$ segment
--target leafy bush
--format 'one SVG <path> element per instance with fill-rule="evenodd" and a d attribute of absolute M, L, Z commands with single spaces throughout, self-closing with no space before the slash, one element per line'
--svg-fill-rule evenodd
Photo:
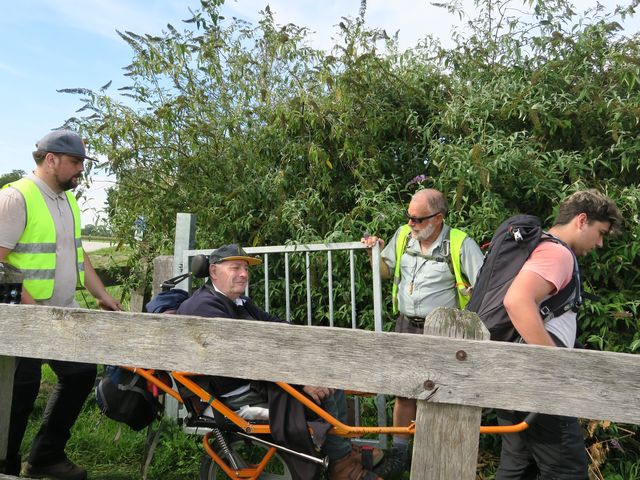
<path fill-rule="evenodd" d="M 640 54 L 637 34 L 630 38 L 620 35 L 614 15 L 599 8 L 578 15 L 565 0 L 529 2 L 530 16 L 510 17 L 510 1 L 478 0 L 479 17 L 468 22 L 470 33 L 453 32 L 454 47 L 446 49 L 428 37 L 407 52 L 399 52 L 396 39 L 364 25 L 364 0 L 360 17 L 341 21 L 338 39 L 330 53 L 309 47 L 306 28 L 277 24 L 268 6 L 257 25 L 219 17 L 219 1 L 203 1 L 182 32 L 170 25 L 162 36 L 120 33 L 133 50 L 133 62 L 126 68 L 132 84 L 122 89 L 123 101 L 102 91 L 80 89 L 65 90 L 81 96 L 90 115 L 68 120 L 88 137 L 93 150 L 109 159 L 107 166 L 117 178 L 117 187 L 108 192 L 109 214 L 113 235 L 134 247 L 128 287 L 148 280 L 153 256 L 172 251 L 176 212 L 198 213 L 197 242 L 200 249 L 230 242 L 254 245 L 358 240 L 365 230 L 388 239 L 401 222 L 410 193 L 421 187 L 438 187 L 452 203 L 448 222 L 465 229 L 482 244 L 503 219 L 516 212 L 537 214 L 550 224 L 559 201 L 574 190 L 591 187 L 603 190 L 617 202 L 626 220 L 621 237 L 611 239 L 603 253 L 589 255 L 581 262 L 587 290 L 601 299 L 587 305 L 580 317 L 581 337 L 590 347 L 632 353 L 640 347 L 638 316 L 639 182 Z M 370 306 L 370 278 L 358 278 L 358 303 Z M 616 10 L 623 17 L 634 13 L 633 4 Z M 293 317 L 305 319 L 301 309 Z"/>

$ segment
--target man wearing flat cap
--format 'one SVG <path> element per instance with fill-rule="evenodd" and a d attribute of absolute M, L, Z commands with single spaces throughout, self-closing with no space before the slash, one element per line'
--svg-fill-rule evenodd
<path fill-rule="evenodd" d="M 58 130 L 45 135 L 37 144 L 33 156 L 36 166 L 32 174 L 8 185 L 0 191 L 0 260 L 16 267 L 24 276 L 21 303 L 65 307 L 77 307 L 75 296 L 76 287 L 84 285 L 96 299 L 100 307 L 107 310 L 121 310 L 121 306 L 107 291 L 93 268 L 81 242 L 80 210 L 71 191 L 78 186 L 83 173 L 85 159 L 94 160 L 87 156 L 82 139 L 76 134 L 67 130 Z M 16 364 L 7 453 L 4 468 L 0 463 L 0 472 L 37 478 L 84 480 L 87 476 L 86 471 L 68 459 L 64 451 L 70 432 L 95 381 L 96 365 L 49 360 L 49 364 L 58 377 L 58 383 L 49 398 L 43 417 L 42 425 L 32 443 L 28 461 L 21 466 L 20 447 L 31 411 L 39 390 L 42 359 L 16 358 Z"/>
<path fill-rule="evenodd" d="M 262 260 L 250 256 L 237 244 L 223 245 L 210 254 L 209 261 L 209 280 L 178 308 L 178 314 L 273 322 L 288 323 L 258 307 L 248 296 L 244 295 L 249 278 L 249 266 L 261 264 Z M 300 408 L 300 414 L 304 422 L 304 412 L 299 402 L 291 402 L 283 391 L 269 382 L 257 382 L 236 378 L 212 376 L 213 386 L 220 397 L 230 408 L 239 409 L 244 405 L 264 404 L 268 399 L 270 426 L 275 439 L 273 412 L 281 412 L 286 409 L 290 416 L 293 409 Z M 371 467 L 382 461 L 383 452 L 378 449 L 369 449 L 365 451 L 353 449 L 349 440 L 340 436 L 328 435 L 323 446 L 323 451 L 329 458 L 329 480 L 382 479 L 364 468 L 363 463 Z M 342 421 L 346 421 L 346 405 L 343 391 L 323 387 L 305 386 L 301 389 L 313 400 Z M 307 471 L 292 472 L 296 478 L 310 480 L 317 477 L 312 464 L 307 463 L 299 468 L 311 468 Z M 288 417 L 283 422 L 290 425 L 296 421 Z M 308 436 L 306 424 L 300 429 Z M 300 450 L 301 445 L 297 444 L 290 447 Z M 284 435 L 290 439 L 293 435 Z M 290 464 L 296 458 L 290 458 Z M 285 409 L 283 402 L 288 402 Z M 310 449 L 313 455 L 313 445 Z"/>

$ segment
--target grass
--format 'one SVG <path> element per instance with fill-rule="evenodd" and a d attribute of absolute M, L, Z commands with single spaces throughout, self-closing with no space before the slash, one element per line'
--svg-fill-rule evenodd
<path fill-rule="evenodd" d="M 97 303 L 94 297 L 85 289 L 76 290 L 76 294 L 75 298 L 81 308 L 98 309 Z M 114 298 L 120 302 L 124 311 L 129 311 L 129 304 L 130 296 L 124 293 L 122 286 L 112 286 L 110 287 L 106 287 L 107 292 Z"/>
<path fill-rule="evenodd" d="M 116 270 L 126 266 L 132 251 L 130 247 L 118 245 L 113 246 L 90 252 L 89 256 L 94 269 L 99 270 Z M 76 291 L 76 300 L 81 308 L 97 309 L 97 303 L 90 293 L 85 289 L 81 289 Z M 110 286 L 105 288 L 114 298 L 120 301 L 125 311 L 129 311 L 129 296 L 123 290 L 122 286 Z"/>
<path fill-rule="evenodd" d="M 95 269 L 103 269 L 121 267 L 125 266 L 132 252 L 130 247 L 122 245 L 115 245 L 95 251 L 89 253 L 89 255 L 91 262 Z"/>
<path fill-rule="evenodd" d="M 88 480 L 142 480 L 142 466 L 145 450 L 146 430 L 135 432 L 125 425 L 116 422 L 102 415 L 92 394 L 85 404 L 80 416 L 73 429 L 71 438 L 67 446 L 67 452 L 71 460 L 88 469 Z M 200 460 L 204 453 L 200 445 L 200 437 L 185 434 L 179 427 L 169 421 L 163 421 L 161 437 L 147 476 L 148 480 L 197 480 Z M 44 364 L 42 384 L 22 446 L 22 452 L 25 456 L 38 427 L 46 404 L 46 400 L 56 381 L 55 375 L 48 366 Z"/>

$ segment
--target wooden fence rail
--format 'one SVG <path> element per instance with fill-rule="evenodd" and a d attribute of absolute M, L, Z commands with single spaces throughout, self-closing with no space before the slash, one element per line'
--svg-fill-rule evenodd
<path fill-rule="evenodd" d="M 448 404 L 446 415 L 454 423 L 464 416 L 467 428 L 478 414 L 460 415 L 456 408 L 483 407 L 514 409 L 640 424 L 640 355 L 565 349 L 443 337 L 382 333 L 336 328 L 299 326 L 196 317 L 0 304 L 0 402 L 0 426 L 7 426 L 8 414 L 6 388 L 11 380 L 8 365 L 18 356 L 109 364 L 119 364 L 220 375 L 376 392 L 419 399 L 419 410 L 429 403 Z M 469 322 L 474 315 L 453 309 L 437 309 L 428 321 L 455 330 L 455 321 Z M 412 469 L 412 479 L 443 478 L 431 464 L 420 471 Z M 419 414 L 416 432 L 431 433 L 429 415 Z M 460 438 L 427 448 L 455 448 Z M 413 451 L 420 453 L 425 446 L 417 433 Z M 381 363 L 386 368 L 373 372 L 368 366 Z M 477 446 L 478 430 L 467 430 Z M 448 451 L 448 461 L 462 458 Z M 2 439 L 7 433 L 0 430 L 0 447 L 6 445 Z M 466 473 L 456 478 L 475 478 Z M 446 428 L 439 435 L 446 438 Z M 431 462 L 438 455 L 429 455 Z"/>

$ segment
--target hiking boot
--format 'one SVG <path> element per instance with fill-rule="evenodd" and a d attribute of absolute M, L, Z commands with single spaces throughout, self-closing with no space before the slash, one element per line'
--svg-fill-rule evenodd
<path fill-rule="evenodd" d="M 390 452 L 386 456 L 383 462 L 375 470 L 375 472 L 390 480 L 394 478 L 401 478 L 404 472 L 409 472 L 410 468 L 409 454 L 407 450 L 401 450 L 393 447 Z"/>
<path fill-rule="evenodd" d="M 353 449 L 351 452 L 341 459 L 330 462 L 329 469 L 329 480 L 384 480 L 374 473 L 365 469 L 362 465 L 362 455 Z"/>
<path fill-rule="evenodd" d="M 60 461 L 51 465 L 39 466 L 33 465 L 28 462 L 23 463 L 21 473 L 20 471 L 21 476 L 37 479 L 64 480 L 87 480 L 87 470 L 76 465 L 66 457 Z"/>

